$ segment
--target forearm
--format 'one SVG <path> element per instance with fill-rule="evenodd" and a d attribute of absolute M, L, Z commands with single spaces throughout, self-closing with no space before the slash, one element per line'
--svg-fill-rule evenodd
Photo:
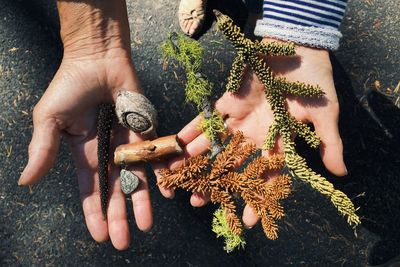
<path fill-rule="evenodd" d="M 130 58 L 130 33 L 125 0 L 78 0 L 74 1 L 64 0 L 58 0 L 57 5 L 59 13 L 61 29 L 60 33 L 64 48 L 64 58 L 83 57 L 102 57 L 125 56 Z"/>
<path fill-rule="evenodd" d="M 278 0 L 264 0 L 263 13 L 263 20 L 258 21 L 255 31 L 256 35 L 264 37 L 270 37 L 293 42 L 303 45 L 332 50 L 336 50 L 339 45 L 339 41 L 342 36 L 339 29 L 345 10 L 347 4 L 347 0 L 303 1 L 290 0 L 286 1 Z"/>

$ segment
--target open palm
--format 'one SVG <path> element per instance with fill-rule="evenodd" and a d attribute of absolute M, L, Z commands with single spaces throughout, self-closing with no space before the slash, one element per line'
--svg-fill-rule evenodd
<path fill-rule="evenodd" d="M 138 81 L 130 58 L 124 57 L 113 57 L 111 58 L 85 59 L 64 59 L 53 80 L 35 108 L 33 116 L 34 126 L 34 131 L 31 143 L 29 147 L 29 161 L 19 181 L 21 185 L 31 184 L 36 182 L 47 173 L 54 163 L 58 152 L 61 135 L 65 136 L 68 143 L 76 166 L 83 209 L 88 229 L 95 240 L 101 242 L 106 240 L 110 237 L 114 246 L 120 250 L 128 247 L 130 239 L 125 200 L 125 196 L 120 189 L 118 176 L 120 171 L 115 165 L 111 165 L 110 172 L 110 189 L 109 204 L 106 222 L 102 217 L 98 185 L 97 160 L 97 121 L 98 107 L 100 103 L 111 102 L 115 99 L 118 89 L 123 88 L 140 92 Z M 136 172 L 141 179 L 140 186 L 132 195 L 135 217 L 139 229 L 147 230 L 152 226 L 151 204 L 145 175 L 141 168 L 136 168 Z M 141 140 L 140 136 L 130 132 L 118 125 L 113 125 L 112 148 L 120 144 Z"/>
<path fill-rule="evenodd" d="M 342 144 L 338 129 L 338 118 L 339 108 L 332 75 L 332 69 L 329 56 L 327 51 L 304 47 L 297 47 L 297 57 L 270 57 L 266 59 L 273 72 L 278 76 L 282 76 L 291 81 L 299 81 L 320 86 L 326 94 L 322 99 L 309 99 L 287 96 L 287 107 L 291 115 L 300 121 L 313 123 L 316 131 L 322 142 L 320 151 L 322 159 L 327 169 L 337 176 L 344 176 L 347 172 L 343 161 Z M 261 148 L 269 127 L 273 121 L 273 114 L 265 97 L 264 86 L 250 69 L 245 72 L 239 94 L 226 93 L 217 101 L 216 108 L 225 119 L 225 123 L 231 131 L 241 130 L 247 138 Z M 199 116 L 188 124 L 178 135 L 181 140 L 186 146 L 186 156 L 194 156 L 205 152 L 209 144 L 208 140 L 200 131 L 197 126 L 200 120 Z M 243 221 L 246 225 L 251 226 L 257 222 L 257 218 L 249 206 L 244 209 Z M 195 206 L 201 206 L 208 202 L 209 198 L 201 194 L 194 194 L 191 199 L 191 203 Z M 182 159 L 172 161 L 169 167 L 173 169 L 182 164 Z M 279 139 L 275 151 L 280 152 Z"/>

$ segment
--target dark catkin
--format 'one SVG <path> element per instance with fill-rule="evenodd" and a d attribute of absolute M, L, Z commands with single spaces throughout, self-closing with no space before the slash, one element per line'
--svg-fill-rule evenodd
<path fill-rule="evenodd" d="M 107 217 L 108 193 L 108 165 L 109 161 L 110 141 L 111 130 L 113 115 L 113 105 L 109 103 L 104 103 L 99 105 L 98 124 L 97 130 L 98 138 L 98 167 L 99 183 L 101 206 L 104 221 Z"/>

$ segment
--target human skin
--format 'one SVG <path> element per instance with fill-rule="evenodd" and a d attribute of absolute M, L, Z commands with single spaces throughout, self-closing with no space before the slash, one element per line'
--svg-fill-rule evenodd
<path fill-rule="evenodd" d="M 87 0 L 74 1 L 58 0 L 57 4 L 60 16 L 61 33 L 64 49 L 63 59 L 57 73 L 37 105 L 33 113 L 34 130 L 29 150 L 29 160 L 19 180 L 19 185 L 29 185 L 39 181 L 51 168 L 58 153 L 60 137 L 64 136 L 67 141 L 76 166 L 83 209 L 88 230 L 96 241 L 103 242 L 110 238 L 116 249 L 125 249 L 129 246 L 130 238 L 124 195 L 121 191 L 118 176 L 119 168 L 112 164 L 110 170 L 110 195 L 108 212 L 106 222 L 102 217 L 98 185 L 97 162 L 97 117 L 99 103 L 114 101 L 119 88 L 141 92 L 140 85 L 131 60 L 130 43 L 130 34 L 125 1 Z M 328 52 L 299 46 L 297 50 L 299 57 L 286 59 L 282 58 L 269 59 L 269 63 L 277 75 L 284 76 L 293 81 L 299 80 L 305 82 L 320 85 L 326 93 L 326 98 L 310 106 L 306 101 L 299 102 L 298 99 L 288 99 L 288 107 L 292 115 L 303 121 L 314 123 L 316 130 L 322 141 L 321 155 L 326 167 L 336 175 L 344 175 L 346 171 L 343 161 L 341 140 L 337 129 L 338 107 Z M 217 110 L 223 114 L 230 129 L 240 130 L 260 147 L 272 118 L 272 114 L 265 99 L 263 86 L 249 70 L 245 76 L 239 96 L 226 93 L 216 104 Z M 140 187 L 131 195 L 137 227 L 144 231 L 150 229 L 152 222 L 151 204 L 147 181 L 142 167 L 135 167 L 134 171 L 140 178 Z M 198 117 L 194 121 L 181 130 L 178 136 L 185 145 L 186 156 L 193 156 L 205 152 L 209 144 L 207 138 L 197 129 Z M 139 141 L 142 137 L 115 125 L 113 129 L 112 147 L 125 143 Z M 250 227 L 256 223 L 257 219 L 250 208 L 246 206 L 243 217 L 245 224 Z M 206 196 L 194 193 L 190 202 L 195 206 L 202 206 L 210 199 Z M 164 197 L 173 197 L 173 190 L 159 188 Z M 170 167 L 174 168 L 183 162 L 178 159 L 170 163 Z M 157 177 L 159 177 L 158 170 L 164 166 L 160 163 L 154 166 Z"/>
<path fill-rule="evenodd" d="M 19 185 L 28 185 L 38 182 L 52 167 L 59 150 L 60 137 L 63 136 L 68 143 L 76 168 L 85 220 L 90 233 L 96 241 L 103 242 L 110 239 L 116 249 L 126 249 L 130 242 L 130 236 L 124 195 L 120 189 L 119 168 L 112 164 L 110 168 L 110 188 L 107 220 L 103 220 L 99 194 L 97 166 L 97 117 L 99 103 L 115 101 L 118 90 L 122 88 L 141 93 L 140 84 L 131 60 L 130 33 L 125 0 L 108 1 L 104 0 L 58 0 L 57 5 L 60 17 L 61 35 L 64 48 L 63 58 L 59 68 L 52 81 L 33 111 L 34 132 L 29 148 L 29 160 L 19 180 Z M 140 178 L 139 188 L 131 195 L 137 228 L 145 232 L 152 227 L 152 212 L 148 185 L 144 170 L 141 166 L 132 169 Z M 110 147 L 115 148 L 118 144 L 140 141 L 144 138 L 115 124 L 113 128 L 113 136 Z M 163 195 L 170 197 L 170 191 L 164 190 Z"/>
<path fill-rule="evenodd" d="M 325 167 L 332 173 L 338 176 L 343 176 L 348 173 L 343 158 L 343 147 L 338 128 L 339 106 L 333 79 L 331 64 L 328 51 L 309 47 L 300 46 L 296 47 L 296 56 L 290 57 L 269 57 L 265 58 L 275 75 L 282 77 L 294 82 L 298 81 L 314 85 L 319 85 L 326 94 L 322 99 L 308 99 L 297 97 L 288 97 L 286 102 L 289 113 L 298 120 L 313 124 L 317 135 L 321 138 L 320 154 Z M 251 141 L 261 148 L 269 127 L 273 121 L 273 114 L 265 97 L 264 86 L 253 72 L 248 69 L 245 74 L 238 94 L 226 93 L 216 102 L 216 109 L 224 118 L 229 130 L 234 131 L 240 130 Z M 185 157 L 198 155 L 205 152 L 209 146 L 209 141 L 199 129 L 198 124 L 201 118 L 197 117 L 178 133 L 179 138 L 185 146 Z M 250 207 L 246 205 L 243 215 L 243 221 L 247 227 L 252 227 L 257 223 L 258 218 Z M 191 204 L 197 207 L 205 205 L 209 200 L 209 195 L 196 193 L 191 196 Z M 170 161 L 169 168 L 174 169 L 182 164 L 182 157 Z M 278 138 L 273 153 L 282 153 L 281 140 Z M 268 38 L 264 38 L 262 42 L 278 41 Z M 272 152 L 263 151 L 265 156 Z"/>

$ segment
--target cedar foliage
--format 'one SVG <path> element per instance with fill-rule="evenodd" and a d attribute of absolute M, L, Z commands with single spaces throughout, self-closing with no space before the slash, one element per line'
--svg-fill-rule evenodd
<path fill-rule="evenodd" d="M 202 58 L 203 58 L 204 50 L 198 42 L 183 35 L 173 32 L 168 35 L 168 40 L 162 43 L 161 50 L 165 63 L 172 59 L 178 62 L 185 71 L 186 75 L 186 89 L 185 87 L 186 102 L 193 103 L 201 113 L 203 120 L 199 127 L 212 142 L 213 155 L 219 154 L 221 147 L 218 135 L 224 131 L 222 116 L 212 108 L 210 97 L 212 93 L 213 85 L 201 72 Z"/>
<path fill-rule="evenodd" d="M 236 205 L 234 196 L 240 196 L 257 214 L 261 219 L 266 236 L 271 239 L 276 239 L 278 228 L 275 220 L 282 218 L 284 214 L 283 209 L 279 201 L 287 197 L 290 191 L 291 181 L 287 175 L 282 175 L 268 182 L 262 178 L 265 171 L 272 170 L 277 170 L 283 167 L 284 161 L 283 156 L 274 156 L 270 158 L 260 157 L 255 157 L 256 149 L 254 144 L 244 143 L 244 136 L 240 131 L 233 135 L 228 145 L 223 147 L 219 134 L 224 132 L 223 119 L 213 108 L 210 98 L 212 91 L 212 85 L 201 72 L 203 50 L 198 42 L 179 34 L 171 33 L 161 47 L 165 62 L 171 59 L 178 62 L 185 71 L 187 80 L 185 89 L 186 101 L 195 104 L 204 117 L 199 127 L 211 141 L 211 151 L 206 155 L 201 155 L 187 159 L 183 166 L 173 171 L 165 170 L 162 177 L 158 183 L 161 186 L 174 189 L 180 188 L 193 192 L 209 192 L 211 196 L 211 201 L 220 206 L 215 212 L 212 227 L 214 233 L 225 238 L 225 250 L 229 252 L 238 247 L 243 247 L 245 242 L 242 236 L 243 228 L 241 221 L 236 214 Z M 237 74 L 242 76 L 243 70 L 238 65 Z M 238 167 L 249 160 L 247 166 L 241 166 L 243 170 L 239 172 Z M 229 83 L 237 83 L 240 79 L 236 80 Z"/>
<path fill-rule="evenodd" d="M 276 138 L 279 134 L 282 139 L 286 165 L 290 170 L 293 175 L 308 183 L 315 189 L 328 197 L 341 214 L 345 216 L 349 224 L 354 225 L 360 224 L 360 220 L 355 211 L 355 207 L 351 201 L 343 192 L 336 190 L 332 184 L 323 177 L 309 168 L 305 160 L 296 151 L 295 144 L 292 140 L 292 134 L 295 133 L 304 139 L 311 147 L 316 148 L 320 145 L 320 140 L 314 131 L 313 131 L 305 124 L 296 120 L 290 115 L 285 107 L 285 95 L 294 95 L 304 97 L 323 97 L 324 93 L 319 86 L 308 85 L 300 82 L 290 82 L 283 78 L 275 77 L 265 61 L 256 54 L 261 53 L 270 56 L 290 56 L 295 55 L 295 48 L 293 43 L 284 44 L 273 42 L 267 44 L 249 40 L 244 35 L 229 17 L 216 10 L 214 10 L 219 28 L 233 45 L 237 52 L 236 58 L 234 59 L 230 74 L 228 78 L 227 91 L 234 93 L 239 89 L 242 78 L 242 74 L 246 65 L 251 67 L 265 87 L 266 98 L 272 109 L 274 116 L 274 121 L 270 127 L 263 148 L 269 150 L 274 147 Z M 264 228 L 274 224 L 266 219 L 262 219 L 262 223 Z"/>
<path fill-rule="evenodd" d="M 245 242 L 241 238 L 243 227 L 241 221 L 236 214 L 236 205 L 234 195 L 238 195 L 260 216 L 265 234 L 269 239 L 276 239 L 278 229 L 276 221 L 284 216 L 283 208 L 279 202 L 289 195 L 291 183 L 289 176 L 280 174 L 277 178 L 268 181 L 263 178 L 263 174 L 269 170 L 280 170 L 285 163 L 283 157 L 279 155 L 269 157 L 259 156 L 253 159 L 240 171 L 240 165 L 255 154 L 256 148 L 254 144 L 246 143 L 242 132 L 238 131 L 232 137 L 227 146 L 214 158 L 202 155 L 189 158 L 181 167 L 172 171 L 166 170 L 158 183 L 160 186 L 174 189 L 181 188 L 193 192 L 211 192 L 211 202 L 221 205 L 214 215 L 213 228 L 217 235 L 225 237 L 225 250 L 230 251 L 237 246 L 243 246 Z"/>

